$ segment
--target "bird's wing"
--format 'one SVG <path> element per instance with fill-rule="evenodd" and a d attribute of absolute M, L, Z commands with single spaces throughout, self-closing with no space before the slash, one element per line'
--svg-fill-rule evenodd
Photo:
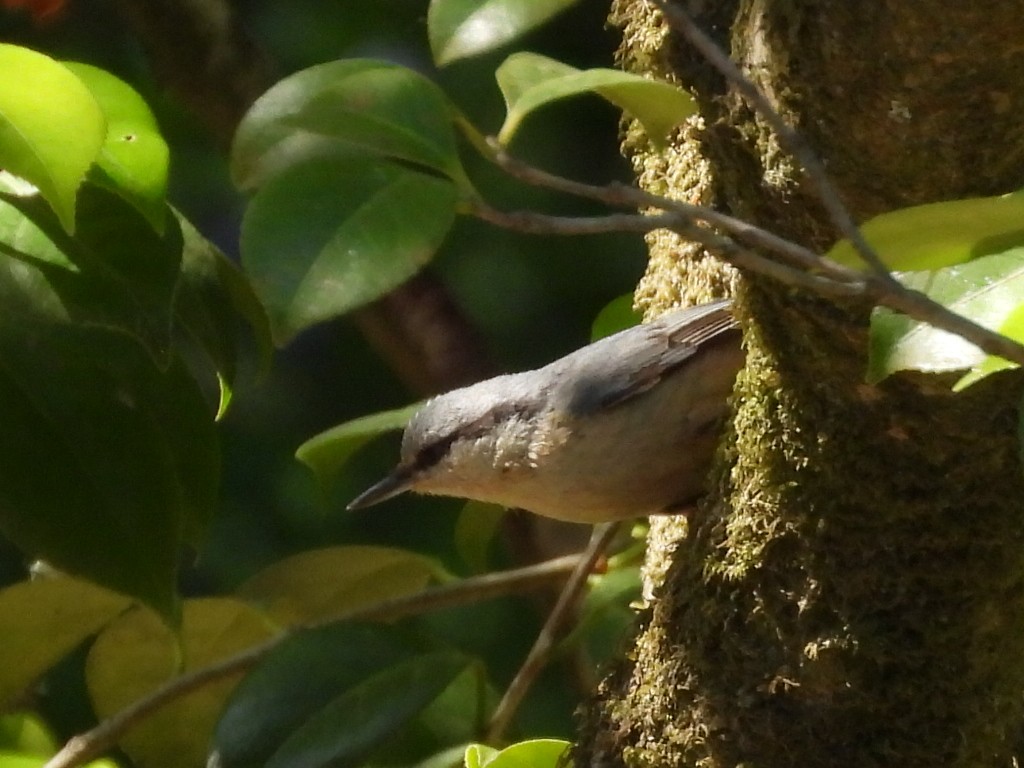
<path fill-rule="evenodd" d="M 566 385 L 556 388 L 552 395 L 553 405 L 575 414 L 585 414 L 613 407 L 648 390 L 691 358 L 703 344 L 724 342 L 730 336 L 739 345 L 738 327 L 731 313 L 731 301 L 719 301 L 669 313 L 650 323 L 634 327 L 599 341 L 553 364 L 565 366 L 558 377 Z"/>

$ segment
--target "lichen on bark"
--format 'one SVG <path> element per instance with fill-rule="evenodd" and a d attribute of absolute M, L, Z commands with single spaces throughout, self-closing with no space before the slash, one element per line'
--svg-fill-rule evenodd
<path fill-rule="evenodd" d="M 688 524 L 669 518 L 653 522 L 647 587 L 654 595 L 635 643 L 582 714 L 577 764 L 608 766 L 1006 766 L 1017 753 L 1024 707 L 1024 496 L 1016 431 L 1020 377 L 1014 373 L 994 377 L 960 395 L 949 394 L 949 381 L 923 375 L 900 375 L 875 386 L 864 383 L 866 306 L 834 306 L 748 275 L 736 279 L 689 244 L 658 236 L 637 299 L 655 312 L 680 299 L 700 300 L 735 283 L 748 353 L 712 492 Z M 1024 91 L 1024 17 L 1014 5 L 990 0 L 972 4 L 747 0 L 698 4 L 697 16 L 822 156 L 856 219 L 914 203 L 1010 191 L 1019 184 L 1024 138 L 1019 119 Z M 620 61 L 628 69 L 675 80 L 693 91 L 703 114 L 660 153 L 631 125 L 623 144 L 644 187 L 719 207 L 815 248 L 826 248 L 835 237 L 810 187 L 767 129 L 720 78 L 669 34 L 644 0 L 618 0 L 611 19 L 624 30 Z"/>

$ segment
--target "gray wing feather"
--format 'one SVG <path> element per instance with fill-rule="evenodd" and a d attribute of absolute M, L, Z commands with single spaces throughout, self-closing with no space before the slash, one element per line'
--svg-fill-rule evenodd
<path fill-rule="evenodd" d="M 551 365 L 560 368 L 552 372 L 557 383 L 550 398 L 554 407 L 575 414 L 586 414 L 613 407 L 648 390 L 681 366 L 697 352 L 700 346 L 728 335 L 738 335 L 736 322 L 731 314 L 731 302 L 725 300 L 671 312 L 650 323 L 631 328 L 601 340 Z"/>

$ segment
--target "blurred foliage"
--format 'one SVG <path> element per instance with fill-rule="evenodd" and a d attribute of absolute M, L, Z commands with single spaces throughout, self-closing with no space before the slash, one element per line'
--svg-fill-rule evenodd
<path fill-rule="evenodd" d="M 458 554 L 454 534 L 458 502 L 407 498 L 363 514 L 345 514 L 342 505 L 392 465 L 398 444 L 385 441 L 368 447 L 324 497 L 310 472 L 293 458 L 295 450 L 305 439 L 339 422 L 407 403 L 413 398 L 389 372 L 350 323 L 342 319 L 304 333 L 276 354 L 269 376 L 258 378 L 255 350 L 248 365 L 249 382 L 238 386 L 230 413 L 221 425 L 224 463 L 220 507 L 205 541 L 184 564 L 181 589 L 192 598 L 229 591 L 264 567 L 296 552 L 337 544 L 364 544 L 403 547 L 434 556 L 456 574 L 471 570 Z M 586 342 L 593 317 L 607 301 L 631 289 L 643 269 L 642 241 L 630 235 L 551 240 L 507 233 L 476 221 L 459 221 L 433 266 L 483 333 L 501 369 L 515 370 L 542 364 Z M 150 71 L 142 46 L 122 19 L 117 2 L 76 0 L 63 5 L 0 7 L 0 40 L 106 69 L 135 87 L 151 106 L 172 153 L 168 199 L 229 256 L 236 259 L 243 199 L 231 185 L 226 157 L 202 126 L 166 93 Z M 437 81 L 478 126 L 497 132 L 505 109 L 493 73 L 508 49 L 434 70 L 426 34 L 427 3 L 407 0 L 296 1 L 240 0 L 234 5 L 244 26 L 275 63 L 280 77 L 313 64 L 345 57 L 376 57 L 408 65 Z M 512 147 L 513 154 L 557 173 L 593 182 L 628 178 L 628 169 L 617 153 L 618 112 L 596 97 L 552 106 L 523 125 Z M 493 682 L 504 685 L 525 653 L 541 617 L 522 599 L 487 603 L 465 622 L 465 610 L 448 610 L 423 622 L 468 652 L 497 657 Z M 516 45 L 580 67 L 610 66 L 615 41 L 605 27 L 606 3 L 590 0 L 563 13 Z M 495 204 L 511 209 L 529 206 L 560 214 L 594 213 L 586 203 L 558 198 L 533 189 L 499 185 L 497 170 L 470 158 L 472 176 Z M 541 680 L 520 720 L 524 727 L 543 725 L 545 733 L 566 735 L 574 697 L 556 669 Z M 41 700 L 42 708 L 62 738 L 89 720 L 68 692 L 81 684 L 84 656 L 78 653 L 54 670 L 48 689 L 62 695 Z M 0 541 L 0 573 L 8 584 L 24 576 L 19 554 Z M 494 274 L 501 274 L 500 290 L 495 290 Z"/>

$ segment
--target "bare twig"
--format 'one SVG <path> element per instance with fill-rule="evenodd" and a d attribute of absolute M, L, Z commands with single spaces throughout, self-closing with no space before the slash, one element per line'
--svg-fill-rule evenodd
<path fill-rule="evenodd" d="M 556 603 L 530 651 L 496 709 L 489 725 L 486 741 L 491 744 L 499 742 L 530 687 L 549 659 L 563 625 L 576 605 L 588 578 L 597 560 L 605 550 L 620 527 L 622 523 L 606 523 L 595 527 L 587 548 L 580 558 L 572 575 L 565 585 Z"/>
<path fill-rule="evenodd" d="M 102 722 L 94 728 L 70 739 L 58 753 L 47 762 L 45 768 L 71 768 L 85 764 L 110 749 L 126 731 L 167 704 L 212 683 L 249 670 L 285 640 L 299 630 L 316 628 L 340 621 L 388 621 L 454 606 L 463 605 L 544 587 L 575 573 L 586 560 L 585 556 L 570 555 L 527 567 L 474 577 L 366 606 L 336 617 L 285 630 L 266 641 L 220 661 L 177 677 Z"/>
<path fill-rule="evenodd" d="M 682 34 L 706 60 L 734 85 L 752 107 L 756 109 L 775 132 L 781 145 L 799 162 L 818 193 L 819 198 L 836 227 L 851 243 L 858 253 L 882 281 L 896 282 L 878 255 L 863 236 L 828 175 L 822 162 L 801 134 L 788 124 L 757 87 L 736 65 L 715 42 L 708 37 L 679 6 L 667 0 L 650 0 L 662 13 L 671 26 Z"/>
<path fill-rule="evenodd" d="M 807 270 L 847 281 L 855 274 L 860 278 L 860 274 L 823 257 L 814 251 L 752 224 L 707 207 L 674 200 L 616 182 L 604 186 L 588 184 L 564 178 L 529 165 L 510 156 L 496 141 L 492 141 L 488 153 L 493 161 L 512 176 L 532 185 L 602 202 L 610 206 L 637 209 L 649 208 L 675 212 L 694 222 L 701 222 L 733 235 L 739 241 L 777 254 L 793 264 L 801 266 Z"/>
<path fill-rule="evenodd" d="M 655 215 L 633 214 L 613 214 L 595 217 L 567 217 L 542 214 L 531 211 L 503 212 L 476 200 L 465 204 L 466 212 L 493 224 L 521 232 L 549 235 L 572 235 L 623 232 L 647 233 L 660 229 L 669 229 L 689 239 L 700 242 L 728 262 L 738 267 L 763 274 L 786 284 L 806 289 L 822 295 L 837 296 L 859 296 L 865 293 L 863 275 L 850 270 L 848 283 L 797 269 L 762 256 L 707 228 L 695 225 L 689 217 L 675 212 L 668 212 Z"/>
<path fill-rule="evenodd" d="M 1024 346 L 1007 337 L 983 327 L 934 301 L 922 293 L 908 289 L 893 278 L 887 271 L 864 273 L 829 260 L 805 247 L 753 225 L 703 207 L 679 202 L 617 184 L 604 187 L 589 185 L 553 175 L 512 158 L 492 142 L 490 152 L 492 160 L 512 175 L 528 183 L 603 202 L 614 207 L 643 207 L 659 209 L 665 213 L 642 217 L 653 223 L 646 228 L 632 216 L 619 214 L 605 218 L 615 224 L 605 228 L 598 218 L 574 219 L 527 212 L 506 213 L 495 210 L 478 201 L 467 203 L 467 211 L 498 225 L 540 234 L 575 234 L 614 231 L 648 232 L 658 228 L 666 228 L 703 245 L 731 264 L 813 292 L 819 295 L 861 297 L 962 337 L 986 352 L 1024 365 Z M 793 268 L 764 257 L 738 244 L 738 239 L 782 256 Z M 697 222 L 733 233 L 736 240 L 718 234 Z"/>

